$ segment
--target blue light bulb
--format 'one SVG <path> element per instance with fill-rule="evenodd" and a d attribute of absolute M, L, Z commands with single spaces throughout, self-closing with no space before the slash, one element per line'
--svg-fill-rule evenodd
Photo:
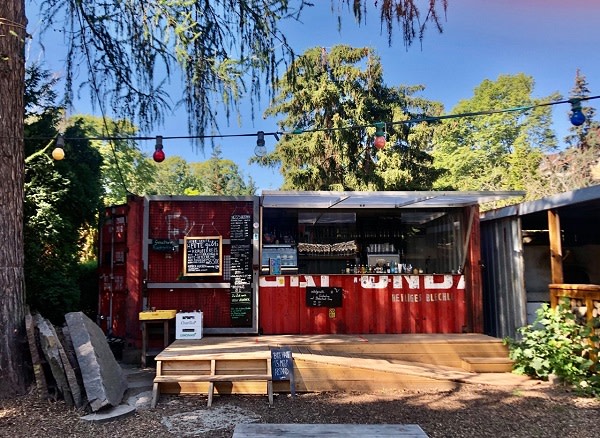
<path fill-rule="evenodd" d="M 573 125 L 575 126 L 579 126 L 583 124 L 585 122 L 586 118 L 581 109 L 581 104 L 579 100 L 572 100 L 571 103 L 572 104 L 570 120 Z"/>
<path fill-rule="evenodd" d="M 585 116 L 580 109 L 576 110 L 573 110 L 571 114 L 570 119 L 571 123 L 575 126 L 579 126 L 583 124 L 586 120 Z"/>

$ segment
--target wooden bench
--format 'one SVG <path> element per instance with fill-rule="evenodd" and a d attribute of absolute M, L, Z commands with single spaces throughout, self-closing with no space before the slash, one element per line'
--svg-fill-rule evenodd
<path fill-rule="evenodd" d="M 194 361 L 195 367 L 183 366 L 175 370 L 169 369 L 168 365 L 163 371 L 163 361 L 157 361 L 156 368 L 156 376 L 153 382 L 153 390 L 151 406 L 155 409 L 160 393 L 160 384 L 165 383 L 184 383 L 209 382 L 207 407 L 212 405 L 215 383 L 222 382 L 263 381 L 267 382 L 267 392 L 269 404 L 273 406 L 273 389 L 270 358 L 258 359 L 253 359 L 254 363 L 264 364 L 263 373 L 228 373 L 226 367 L 219 367 L 217 362 L 235 363 L 236 359 L 229 358 L 227 359 L 208 359 L 205 361 Z M 206 374 L 197 374 L 203 370 L 202 366 L 203 362 L 210 362 L 210 373 Z M 238 362 L 247 361 L 241 358 Z M 176 361 L 180 364 L 184 361 Z M 167 363 L 172 364 L 173 360 Z"/>

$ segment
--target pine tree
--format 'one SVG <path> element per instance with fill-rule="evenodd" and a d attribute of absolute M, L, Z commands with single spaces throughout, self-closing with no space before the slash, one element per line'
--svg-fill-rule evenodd
<path fill-rule="evenodd" d="M 593 107 L 585 105 L 585 100 L 581 104 L 581 110 L 585 117 L 584 123 L 578 126 L 572 125 L 570 129 L 570 134 L 565 139 L 566 144 L 571 147 L 577 147 L 583 149 L 599 146 L 597 133 L 592 132 L 598 129 L 598 123 L 594 121 L 595 111 Z M 589 97 L 590 93 L 586 77 L 581 73 L 580 69 L 576 70 L 575 82 L 568 99 L 579 99 Z M 595 134 L 590 137 L 590 133 Z"/>

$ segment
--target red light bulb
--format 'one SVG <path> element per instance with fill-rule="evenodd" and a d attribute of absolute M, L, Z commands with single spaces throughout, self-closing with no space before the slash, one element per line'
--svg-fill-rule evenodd
<path fill-rule="evenodd" d="M 386 140 L 385 136 L 376 136 L 374 140 L 374 147 L 380 150 L 384 148 L 386 144 Z"/>
<path fill-rule="evenodd" d="M 154 153 L 153 156 L 154 161 L 158 163 L 163 162 L 165 158 L 165 154 L 162 149 L 162 146 L 161 148 L 157 148 Z"/>

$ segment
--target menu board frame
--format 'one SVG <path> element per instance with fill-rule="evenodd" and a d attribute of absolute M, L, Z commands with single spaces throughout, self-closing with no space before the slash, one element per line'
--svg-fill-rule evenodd
<path fill-rule="evenodd" d="M 223 247 L 222 236 L 204 236 L 184 237 L 183 276 L 221 276 L 223 268 L 222 257 L 223 259 Z M 217 243 L 217 245 L 210 248 L 216 248 L 218 256 L 218 265 L 206 268 L 197 267 L 197 269 L 189 269 L 196 264 L 190 264 L 189 249 L 188 247 L 190 242 L 202 242 L 203 245 L 209 242 Z"/>

